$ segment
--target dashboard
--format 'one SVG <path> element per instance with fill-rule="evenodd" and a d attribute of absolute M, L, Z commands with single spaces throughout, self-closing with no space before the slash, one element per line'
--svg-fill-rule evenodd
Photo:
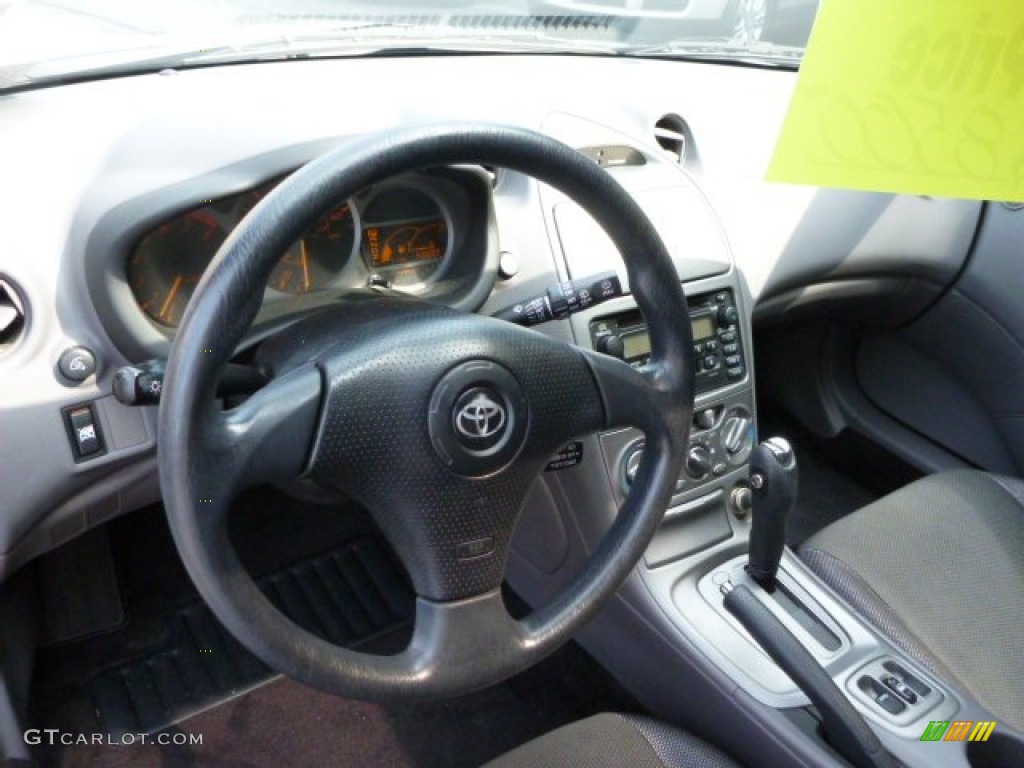
<path fill-rule="evenodd" d="M 188 300 L 205 267 L 242 217 L 291 171 L 358 136 L 400 124 L 458 120 L 501 122 L 541 131 L 589 154 L 632 193 L 661 231 L 683 280 L 696 291 L 733 288 L 745 322 L 757 300 L 782 296 L 781 313 L 799 301 L 786 292 L 886 274 L 940 285 L 958 272 L 978 221 L 979 204 L 766 184 L 763 179 L 795 80 L 794 73 L 748 67 L 580 56 L 499 56 L 317 60 L 226 66 L 101 80 L 0 96 L 0 282 L 25 313 L 16 337 L 0 342 L 0 576 L 95 525 L 158 499 L 155 408 L 127 408 L 110 396 L 118 367 L 167 356 Z M 267 286 L 252 343 L 306 311 L 323 307 L 372 281 L 453 308 L 491 314 L 566 280 L 614 269 L 629 291 L 621 257 L 593 221 L 551 189 L 503 169 L 459 167 L 423 170 L 343 200 L 325 201 L 316 223 L 284 253 Z M 107 450 L 86 462 L 75 459 L 65 415 L 85 405 L 92 409 Z M 589 344 L 590 321 L 549 323 L 542 331 L 567 342 Z M 96 365 L 83 379 L 65 376 L 59 362 L 72 349 L 88 349 Z M 687 141 L 664 147 L 658 128 L 667 120 Z M 402 99 L 379 99 L 381 83 L 402 83 Z M 929 234 L 908 242 L 906 230 Z"/>
<path fill-rule="evenodd" d="M 1019 214 L 970 201 L 773 184 L 764 180 L 795 83 L 796 73 L 765 68 L 666 60 L 527 55 L 415 56 L 264 62 L 109 78 L 0 96 L 0 428 L 0 578 L 105 522 L 160 500 L 157 407 L 126 404 L 114 394 L 118 371 L 167 359 L 194 290 L 247 213 L 273 201 L 289 174 L 356 139 L 397 126 L 457 121 L 504 123 L 544 133 L 584 153 L 623 186 L 650 218 L 668 247 L 690 303 L 697 396 L 685 461 L 663 522 L 637 571 L 586 637 L 589 652 L 676 708 L 701 698 L 680 695 L 675 672 L 687 662 L 672 638 L 688 631 L 677 608 L 694 595 L 691 616 L 709 610 L 690 567 L 709 551 L 738 553 L 751 524 L 741 505 L 762 396 L 774 389 L 831 419 L 833 402 L 815 400 L 821 377 L 857 374 L 835 369 L 824 331 L 841 312 L 857 329 L 901 328 L 945 297 L 958 302 L 932 336 L 945 344 L 956 377 L 975 376 L 983 393 L 998 391 L 1020 370 L 1020 351 L 991 320 L 991 307 L 1016 307 L 1020 233 Z M 586 213 L 554 189 L 505 168 L 461 166 L 431 168 L 389 179 L 344 200 L 321 199 L 304 232 L 278 255 L 255 321 L 235 361 L 260 362 L 260 343 L 282 328 L 358 292 L 393 291 L 462 311 L 493 315 L 597 275 L 616 272 L 624 295 L 535 328 L 550 337 L 642 364 L 648 353 L 646 324 L 631 295 L 622 255 Z M 554 456 L 528 496 L 509 555 L 508 580 L 521 595 L 540 602 L 580 568 L 619 512 L 647 447 L 636 430 L 621 429 L 575 439 Z M 861 350 L 885 377 L 874 398 L 904 397 L 962 439 L 958 407 L 935 408 L 914 384 L 934 371 L 933 360 L 882 340 Z M 687 641 L 697 656 L 726 664 L 726 650 L 696 628 Z M 977 305 L 972 311 L 953 289 L 974 274 Z M 800 694 L 772 691 L 771 706 L 798 706 Z M 323 502 L 322 489 L 288 487 L 300 497 Z M 990 325 L 1001 346 L 967 334 Z M 977 277 L 986 260 L 1002 279 Z M 288 354 L 304 355 L 309 338 L 299 338 Z M 1005 411 L 1019 433 L 1020 409 Z M 230 403 L 252 388 L 224 393 Z M 1003 227 L 986 236 L 984 222 Z M 969 326 L 970 310 L 984 319 Z"/>

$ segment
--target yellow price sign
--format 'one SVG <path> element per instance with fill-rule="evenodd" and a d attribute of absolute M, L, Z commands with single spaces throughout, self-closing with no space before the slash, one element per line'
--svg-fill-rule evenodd
<path fill-rule="evenodd" d="M 768 180 L 885 192 L 997 200 L 1024 200 L 1024 0 L 822 0 L 784 125 L 768 173 Z"/>

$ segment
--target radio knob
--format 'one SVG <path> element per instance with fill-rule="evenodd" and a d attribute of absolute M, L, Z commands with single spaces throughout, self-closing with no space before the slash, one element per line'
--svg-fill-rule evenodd
<path fill-rule="evenodd" d="M 620 336 L 613 334 L 600 337 L 597 341 L 597 350 L 604 354 L 621 359 L 624 359 L 624 344 Z"/>
<path fill-rule="evenodd" d="M 704 446 L 696 445 L 691 447 L 687 455 L 685 467 L 686 474 L 695 480 L 700 480 L 707 476 L 712 470 L 712 458 L 708 450 Z"/>
<path fill-rule="evenodd" d="M 720 328 L 734 325 L 738 322 L 738 312 L 735 306 L 727 305 L 729 306 L 723 306 L 718 309 L 718 320 Z"/>

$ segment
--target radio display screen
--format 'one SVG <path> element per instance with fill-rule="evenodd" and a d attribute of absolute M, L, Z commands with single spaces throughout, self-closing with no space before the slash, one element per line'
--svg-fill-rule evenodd
<path fill-rule="evenodd" d="M 630 360 L 644 356 L 649 355 L 651 351 L 650 342 L 648 333 L 631 333 L 622 337 L 623 347 L 623 352 L 625 359 Z"/>
<path fill-rule="evenodd" d="M 709 337 L 714 335 L 714 324 L 711 315 L 703 315 L 692 319 L 691 325 L 692 327 L 692 335 L 695 340 Z"/>
<path fill-rule="evenodd" d="M 641 331 L 640 333 L 627 334 L 623 335 L 623 355 L 626 359 L 631 360 L 650 354 L 650 337 Z M 709 313 L 698 317 L 691 318 L 690 325 L 694 339 L 705 339 L 715 335 L 715 323 Z"/>
<path fill-rule="evenodd" d="M 649 336 L 646 332 L 627 333 L 622 336 L 623 348 L 623 355 L 626 360 L 634 360 L 649 355 L 651 351 Z M 691 319 L 692 336 L 696 340 L 714 336 L 715 328 L 711 315 L 703 315 Z"/>

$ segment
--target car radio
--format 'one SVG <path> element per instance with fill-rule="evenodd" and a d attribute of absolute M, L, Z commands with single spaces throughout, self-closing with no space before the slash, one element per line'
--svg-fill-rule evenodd
<path fill-rule="evenodd" d="M 693 338 L 694 365 L 696 376 L 696 392 L 699 394 L 742 381 L 746 375 L 746 366 L 739 324 L 739 314 L 731 289 L 688 298 L 689 311 Z M 651 349 L 645 321 L 639 311 L 635 310 L 595 319 L 589 324 L 592 346 L 598 351 L 624 360 L 634 367 L 640 367 L 648 362 Z"/>

